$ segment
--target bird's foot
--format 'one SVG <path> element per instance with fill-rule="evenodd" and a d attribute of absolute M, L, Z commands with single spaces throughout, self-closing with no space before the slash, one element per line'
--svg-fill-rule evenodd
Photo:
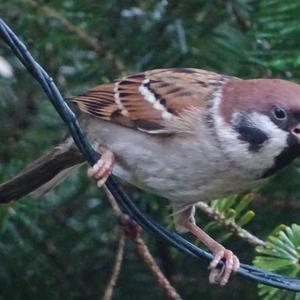
<path fill-rule="evenodd" d="M 232 273 L 236 272 L 240 268 L 240 263 L 238 257 L 233 254 L 230 250 L 226 249 L 220 244 L 212 238 L 194 223 L 194 220 L 188 219 L 184 223 L 185 228 L 189 230 L 199 240 L 206 245 L 208 249 L 212 252 L 213 256 L 213 260 L 211 262 L 209 266 L 210 271 L 209 280 L 210 283 L 215 284 L 222 286 L 226 285 Z M 222 260 L 224 264 L 221 269 L 218 269 L 217 266 Z"/>
<path fill-rule="evenodd" d="M 89 168 L 87 173 L 89 177 L 90 177 L 94 178 L 97 182 L 97 186 L 99 187 L 103 186 L 103 185 L 111 174 L 114 161 L 114 156 L 113 152 L 107 149 L 105 150 L 104 150 L 101 157 L 93 167 Z"/>
<path fill-rule="evenodd" d="M 209 266 L 210 271 L 209 278 L 209 282 L 212 284 L 217 284 L 221 286 L 222 286 L 226 285 L 232 273 L 236 272 L 239 268 L 240 264 L 239 260 L 237 256 L 233 254 L 233 252 L 229 250 L 224 248 L 223 246 L 219 244 L 216 249 L 212 249 L 214 250 L 213 252 L 214 256 Z M 223 266 L 220 270 L 217 266 L 221 260 L 224 262 Z"/>

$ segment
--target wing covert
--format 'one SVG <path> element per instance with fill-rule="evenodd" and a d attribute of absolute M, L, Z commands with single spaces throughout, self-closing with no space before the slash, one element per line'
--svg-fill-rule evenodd
<path fill-rule="evenodd" d="M 136 74 L 127 77 L 110 84 L 99 85 L 91 89 L 84 94 L 71 100 L 76 103 L 81 110 L 98 118 L 149 133 L 168 133 L 167 122 L 180 117 L 186 109 L 196 108 L 201 110 L 206 104 L 207 99 L 222 82 L 225 77 L 216 73 L 206 71 L 197 69 L 158 69 Z"/>

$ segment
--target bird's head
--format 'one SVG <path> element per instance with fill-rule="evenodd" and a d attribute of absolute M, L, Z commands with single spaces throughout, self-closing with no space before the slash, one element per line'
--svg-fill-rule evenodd
<path fill-rule="evenodd" d="M 217 123 L 219 134 L 227 146 L 228 154 L 234 160 L 241 162 L 241 165 L 258 171 L 259 176 L 266 177 L 285 166 L 295 158 L 300 155 L 300 85 L 288 81 L 276 79 L 256 79 L 252 80 L 231 80 L 223 87 L 222 94 L 222 100 L 219 104 L 219 113 L 221 117 Z M 228 129 L 227 132 L 221 129 L 220 126 Z"/>

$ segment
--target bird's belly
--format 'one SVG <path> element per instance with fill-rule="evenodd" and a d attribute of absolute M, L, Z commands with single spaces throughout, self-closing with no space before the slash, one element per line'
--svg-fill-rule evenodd
<path fill-rule="evenodd" d="M 164 197 L 172 201 L 187 203 L 194 203 L 201 200 L 204 201 L 210 200 L 226 196 L 230 194 L 244 192 L 249 190 L 255 186 L 258 182 L 249 178 L 241 177 L 239 173 L 228 170 L 228 172 L 224 172 L 223 175 L 219 174 L 212 176 L 187 173 L 181 168 L 173 167 L 168 167 L 168 170 L 162 170 L 160 165 L 157 166 L 158 173 L 155 177 L 152 172 L 138 172 L 138 170 L 127 170 L 117 164 L 114 168 L 114 174 L 126 181 L 143 189 Z M 152 161 L 151 166 L 152 170 L 156 168 Z"/>
<path fill-rule="evenodd" d="M 140 150 L 133 156 L 129 155 L 121 156 L 120 161 L 118 158 L 112 173 L 128 182 L 145 190 L 149 191 L 173 201 L 188 203 L 194 203 L 204 199 L 204 201 L 223 197 L 229 194 L 243 192 L 251 189 L 257 182 L 249 174 L 244 172 L 239 168 L 234 168 L 231 164 L 217 158 L 215 153 L 211 157 L 197 158 L 197 153 L 190 153 L 188 157 L 183 158 L 181 152 L 172 151 L 172 154 L 164 154 L 160 153 L 160 157 L 157 157 L 156 152 L 148 149 Z"/>
<path fill-rule="evenodd" d="M 111 124 L 97 120 L 98 127 L 93 124 L 90 128 L 94 130 L 88 132 L 91 138 L 99 143 L 104 144 L 114 152 L 116 156 L 116 162 L 113 169 L 113 174 L 130 183 L 164 197 L 174 201 L 190 203 L 202 200 L 217 198 L 232 193 L 240 192 L 246 190 L 252 186 L 254 181 L 249 174 L 245 175 L 239 168 L 235 168 L 230 162 L 225 159 L 223 154 L 212 142 L 206 142 L 204 137 L 200 143 L 195 141 L 193 137 L 189 138 L 185 136 L 184 139 L 168 137 L 161 138 L 134 131 L 130 129 Z"/>

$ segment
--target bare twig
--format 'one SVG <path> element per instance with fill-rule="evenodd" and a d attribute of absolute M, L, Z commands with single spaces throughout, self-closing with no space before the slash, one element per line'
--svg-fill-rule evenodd
<path fill-rule="evenodd" d="M 170 283 L 168 279 L 163 274 L 142 238 L 140 236 L 142 231 L 141 227 L 136 223 L 126 214 L 122 213 L 116 201 L 113 196 L 104 185 L 104 190 L 115 214 L 119 218 L 119 223 L 126 237 L 130 238 L 134 244 L 140 257 L 141 257 L 149 268 L 159 285 L 164 291 L 169 298 L 175 300 L 180 300 L 182 299 L 176 290 Z"/>
<path fill-rule="evenodd" d="M 125 233 L 133 242 L 139 255 L 143 260 L 146 264 L 152 273 L 160 287 L 164 290 L 167 296 L 171 299 L 178 300 L 182 300 L 181 296 L 177 293 L 176 289 L 170 284 L 169 280 L 165 277 L 160 268 L 151 254 L 147 246 L 144 241 L 141 237 L 142 230 L 139 225 L 136 224 L 128 215 L 122 214 L 119 218 L 120 225 Z"/>
<path fill-rule="evenodd" d="M 104 184 L 103 188 L 110 203 L 113 211 L 116 216 L 119 217 L 122 213 L 122 212 L 117 203 L 115 199 L 107 187 Z"/>
<path fill-rule="evenodd" d="M 104 293 L 102 300 L 109 300 L 112 298 L 113 290 L 116 284 L 121 269 L 123 258 L 125 241 L 125 237 L 123 233 L 120 234 L 120 235 L 117 252 L 115 262 L 111 276 Z"/>
<path fill-rule="evenodd" d="M 225 218 L 222 214 L 217 211 L 213 209 L 204 202 L 198 202 L 196 206 L 196 207 L 206 214 L 207 216 L 225 227 L 232 233 L 238 236 L 253 246 L 264 246 L 265 242 L 252 234 L 246 230 L 242 228 L 232 220 L 229 220 Z"/>
<path fill-rule="evenodd" d="M 230 0 L 229 1 L 227 0 L 226 6 L 229 13 L 231 14 L 235 21 L 242 33 L 246 33 L 250 28 L 251 25 L 249 20 L 246 19 L 242 17 L 236 8 L 234 1 Z"/>
<path fill-rule="evenodd" d="M 162 288 L 170 299 L 178 300 L 182 299 L 181 297 L 176 290 L 170 283 L 169 281 L 164 275 L 157 264 L 150 252 L 147 246 L 143 240 L 140 236 L 138 236 L 133 240 L 137 250 L 139 254 L 143 259 L 149 268 L 156 279 L 161 288 Z"/>
<path fill-rule="evenodd" d="M 77 36 L 81 42 L 82 42 L 94 51 L 101 58 L 105 60 L 108 64 L 112 73 L 111 76 L 114 77 L 118 76 L 125 69 L 123 63 L 119 60 L 102 44 L 94 37 L 93 37 L 87 32 L 67 19 L 57 11 L 45 4 L 41 4 L 34 0 L 26 0 L 28 4 L 44 13 L 49 17 L 53 18 L 57 20 L 69 31 Z"/>

